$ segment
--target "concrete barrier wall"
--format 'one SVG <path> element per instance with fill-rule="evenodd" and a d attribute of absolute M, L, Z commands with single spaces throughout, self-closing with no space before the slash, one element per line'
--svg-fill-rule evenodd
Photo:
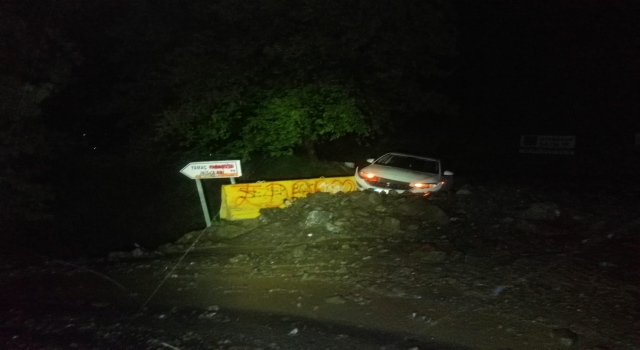
<path fill-rule="evenodd" d="M 251 219 L 259 216 L 259 210 L 263 208 L 284 207 L 286 199 L 290 201 L 318 192 L 326 192 L 334 194 L 338 192 L 350 192 L 356 190 L 355 180 L 352 175 L 347 177 L 338 177 L 292 180 L 269 182 L 235 184 L 225 185 L 222 186 L 220 217 L 223 219 L 232 220 Z"/>

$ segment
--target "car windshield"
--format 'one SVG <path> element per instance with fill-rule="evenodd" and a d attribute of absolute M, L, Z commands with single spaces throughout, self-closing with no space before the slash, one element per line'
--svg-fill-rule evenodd
<path fill-rule="evenodd" d="M 413 157 L 400 155 L 389 154 L 384 156 L 374 163 L 378 164 L 388 166 L 401 168 L 416 171 L 428 173 L 439 174 L 438 162 L 437 161 L 418 158 Z"/>

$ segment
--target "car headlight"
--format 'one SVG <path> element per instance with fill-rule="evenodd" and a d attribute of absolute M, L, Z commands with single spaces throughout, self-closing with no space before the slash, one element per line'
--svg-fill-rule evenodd
<path fill-rule="evenodd" d="M 412 187 L 420 189 L 426 189 L 435 187 L 439 184 L 435 183 L 425 183 L 420 182 L 416 183 L 412 183 L 411 186 Z"/>
<path fill-rule="evenodd" d="M 377 176 L 375 173 L 363 171 L 361 171 L 358 173 L 360 177 L 366 180 L 372 180 L 376 178 Z"/>

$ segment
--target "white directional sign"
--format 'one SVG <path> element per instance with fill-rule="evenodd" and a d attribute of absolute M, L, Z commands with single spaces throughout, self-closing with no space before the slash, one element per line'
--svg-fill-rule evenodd
<path fill-rule="evenodd" d="M 241 165 L 240 160 L 225 160 L 223 161 L 216 161 L 194 162 L 190 163 L 181 170 L 180 172 L 192 179 L 202 179 L 225 178 L 233 178 L 242 176 Z"/>
<path fill-rule="evenodd" d="M 196 181 L 197 188 L 207 227 L 211 227 L 211 221 L 202 184 L 200 179 L 229 178 L 232 184 L 235 184 L 235 177 L 240 177 L 242 174 L 240 160 L 225 160 L 222 161 L 191 162 L 180 171 L 183 174 Z"/>

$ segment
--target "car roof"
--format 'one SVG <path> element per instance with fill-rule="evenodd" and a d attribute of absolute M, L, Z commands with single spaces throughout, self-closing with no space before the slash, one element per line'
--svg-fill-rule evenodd
<path fill-rule="evenodd" d="M 384 155 L 392 154 L 390 155 L 394 155 L 405 156 L 412 157 L 427 160 L 435 161 L 439 161 L 439 159 L 430 157 L 426 157 L 412 154 L 397 152 L 389 152 Z M 381 158 L 383 157 L 378 157 Z"/>

